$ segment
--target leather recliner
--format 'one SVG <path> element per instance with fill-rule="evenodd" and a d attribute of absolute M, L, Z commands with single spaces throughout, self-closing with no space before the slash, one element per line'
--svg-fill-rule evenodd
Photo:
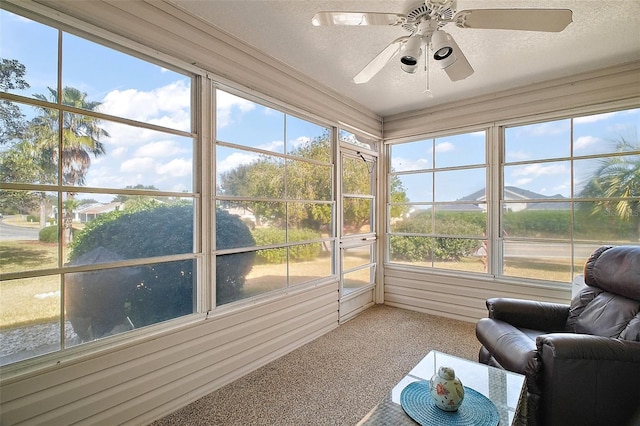
<path fill-rule="evenodd" d="M 594 251 L 585 264 L 584 273 L 585 286 L 573 299 L 569 305 L 504 298 L 487 299 L 488 317 L 481 319 L 476 326 L 476 336 L 482 345 L 479 355 L 479 362 L 525 375 L 527 390 L 527 421 L 529 425 L 559 426 L 580 425 L 640 425 L 640 246 L 603 246 Z"/>

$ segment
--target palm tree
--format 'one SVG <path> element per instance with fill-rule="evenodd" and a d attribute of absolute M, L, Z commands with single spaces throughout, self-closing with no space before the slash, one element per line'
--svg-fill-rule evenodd
<path fill-rule="evenodd" d="M 640 155 L 631 155 L 608 157 L 602 160 L 600 166 L 595 172 L 581 193 L 582 197 L 597 198 L 608 198 L 612 201 L 603 200 L 595 202 L 592 213 L 595 214 L 604 212 L 608 213 L 613 212 L 623 220 L 637 222 L 638 235 L 640 236 L 640 221 L 638 216 L 640 212 Z M 640 143 L 631 141 L 621 137 L 616 143 L 616 152 L 640 152 Z"/>
<path fill-rule="evenodd" d="M 95 157 L 105 154 L 105 148 L 100 139 L 110 136 L 100 125 L 100 119 L 79 113 L 64 112 L 62 118 L 62 125 L 60 126 L 60 111 L 47 107 L 39 107 L 40 114 L 32 120 L 29 130 L 33 142 L 42 159 L 54 165 L 61 177 L 61 184 L 67 186 L 77 186 L 85 184 L 85 177 L 91 163 L 91 154 Z M 65 86 L 60 99 L 56 90 L 49 88 L 49 98 L 41 94 L 33 95 L 38 99 L 45 102 L 55 103 L 59 100 L 62 104 L 83 110 L 94 110 L 102 103 L 94 101 L 86 101 L 87 94 L 75 88 Z M 71 191 L 67 193 L 63 217 L 63 240 L 65 244 L 70 243 L 72 236 L 72 226 L 75 192 Z M 60 135 L 63 139 L 60 145 Z"/>

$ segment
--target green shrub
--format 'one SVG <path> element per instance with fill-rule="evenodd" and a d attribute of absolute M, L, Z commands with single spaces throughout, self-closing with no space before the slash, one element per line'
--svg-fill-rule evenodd
<path fill-rule="evenodd" d="M 56 243 L 58 240 L 58 227 L 54 225 L 55 226 L 50 226 L 42 228 L 39 232 L 39 241 L 46 243 Z"/>
<path fill-rule="evenodd" d="M 39 222 L 39 218 L 33 215 L 27 215 L 26 220 L 28 222 Z"/>
<path fill-rule="evenodd" d="M 286 231 L 281 229 L 273 228 L 259 228 L 251 231 L 257 246 L 280 244 L 286 242 Z M 315 259 L 321 254 L 322 249 L 321 244 L 302 244 L 289 247 L 289 261 L 307 261 Z M 279 264 L 287 262 L 287 249 L 283 247 L 279 248 L 260 250 L 256 252 L 257 258 L 257 262 L 265 264 Z M 289 241 L 302 241 L 317 240 L 320 236 L 319 232 L 309 229 L 289 229 Z"/>
<path fill-rule="evenodd" d="M 65 302 L 68 315 L 76 333 L 85 340 L 99 337 L 108 333 L 115 327 L 127 322 L 127 316 L 136 328 L 192 313 L 195 287 L 194 274 L 195 260 L 183 260 L 131 267 L 68 275 Z M 70 264 L 74 265 L 182 254 L 193 252 L 193 208 L 190 204 L 160 205 L 156 203 L 142 206 L 134 211 L 116 211 L 103 215 L 91 222 L 77 234 L 71 247 Z M 253 265 L 253 252 L 218 257 L 216 276 L 218 305 L 237 298 L 242 291 L 246 275 Z M 219 210 L 217 214 L 217 242 L 220 249 L 254 245 L 249 229 L 239 218 Z"/>
<path fill-rule="evenodd" d="M 436 233 L 443 235 L 449 235 L 452 237 L 415 236 L 417 237 L 391 236 L 390 241 L 391 254 L 394 259 L 411 261 L 438 260 L 453 261 L 472 255 L 479 243 L 475 239 L 456 238 L 457 235 L 481 235 L 485 227 L 486 218 L 483 213 L 439 212 L 436 216 Z M 394 231 L 400 233 L 431 234 L 431 212 L 422 212 L 402 221 L 395 225 Z"/>

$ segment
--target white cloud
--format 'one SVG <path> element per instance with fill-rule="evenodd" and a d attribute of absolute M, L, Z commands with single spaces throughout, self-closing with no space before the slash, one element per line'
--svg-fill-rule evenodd
<path fill-rule="evenodd" d="M 153 159 L 149 157 L 142 157 L 138 158 L 132 158 L 121 163 L 120 167 L 120 171 L 124 173 L 135 173 L 139 175 L 141 173 L 147 173 L 154 172 L 155 163 Z"/>
<path fill-rule="evenodd" d="M 400 157 L 392 157 L 392 170 L 398 172 L 396 171 L 401 171 L 423 169 L 430 167 L 430 163 L 429 159 L 424 158 L 420 158 L 412 159 Z"/>
<path fill-rule="evenodd" d="M 576 140 L 574 144 L 574 150 L 580 150 L 585 149 L 593 145 L 600 143 L 603 141 L 599 138 L 591 136 L 582 136 L 577 139 Z"/>
<path fill-rule="evenodd" d="M 273 152 L 283 152 L 284 142 L 282 141 L 273 141 L 269 143 L 261 144 L 257 145 L 256 148 Z"/>
<path fill-rule="evenodd" d="M 569 120 L 563 120 L 561 121 L 557 121 L 538 124 L 526 127 L 527 133 L 531 135 L 539 136 L 560 134 L 564 132 L 568 132 L 570 129 L 570 124 Z"/>
<path fill-rule="evenodd" d="M 299 147 L 302 146 L 307 143 L 311 140 L 311 138 L 306 136 L 301 136 L 295 139 L 289 140 L 288 145 L 288 150 L 291 150 Z"/>
<path fill-rule="evenodd" d="M 152 157 L 157 158 L 174 156 L 191 151 L 177 145 L 174 141 L 168 140 L 161 140 L 148 143 L 138 148 L 133 155 L 135 157 Z"/>
<path fill-rule="evenodd" d="M 106 113 L 143 122 L 161 125 L 186 131 L 190 131 L 191 121 L 190 117 L 191 95 L 190 85 L 185 80 L 179 80 L 164 86 L 148 91 L 140 91 L 136 89 L 114 90 L 107 94 L 100 105 L 100 111 Z"/>
<path fill-rule="evenodd" d="M 227 157 L 223 160 L 218 162 L 217 167 L 217 171 L 219 174 L 233 169 L 240 165 L 244 164 L 248 164 L 259 158 L 258 154 L 248 153 L 233 153 Z"/>
<path fill-rule="evenodd" d="M 192 161 L 188 159 L 174 159 L 169 162 L 165 164 L 160 164 L 156 166 L 155 170 L 159 175 L 175 177 L 188 176 L 192 175 Z"/>
<path fill-rule="evenodd" d="M 223 91 L 218 90 L 216 93 L 216 109 L 217 127 L 225 127 L 234 122 L 232 115 L 233 110 L 239 110 L 241 114 L 248 112 L 254 109 L 256 104 L 252 102 Z"/>
<path fill-rule="evenodd" d="M 438 143 L 435 147 L 435 151 L 438 152 L 447 152 L 451 151 L 455 149 L 455 145 L 453 143 L 449 142 L 440 142 L 442 143 Z"/>
<path fill-rule="evenodd" d="M 516 181 L 516 186 L 523 186 L 533 181 L 533 179 L 529 178 L 522 178 L 517 180 Z"/>
<path fill-rule="evenodd" d="M 564 174 L 568 173 L 568 169 L 566 165 L 562 164 L 531 164 L 513 171 L 513 176 L 526 176 L 533 177 L 555 175 Z"/>

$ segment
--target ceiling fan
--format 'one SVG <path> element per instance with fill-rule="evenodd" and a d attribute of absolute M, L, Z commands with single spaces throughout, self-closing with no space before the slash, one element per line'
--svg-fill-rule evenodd
<path fill-rule="evenodd" d="M 447 74 L 452 81 L 464 80 L 475 72 L 452 36 L 441 28 L 452 22 L 460 28 L 485 29 L 496 29 L 553 32 L 559 32 L 565 29 L 572 20 L 572 11 L 568 9 L 479 9 L 456 11 L 457 0 L 427 0 L 411 5 L 404 14 L 371 12 L 329 11 L 317 12 L 312 19 L 312 25 L 317 26 L 329 26 L 336 25 L 351 26 L 378 25 L 399 26 L 411 33 L 394 40 L 365 66 L 352 80 L 358 84 L 366 83 L 400 52 L 401 69 L 408 73 L 415 73 L 418 67 L 418 61 L 427 47 L 431 47 L 433 58 Z"/>

